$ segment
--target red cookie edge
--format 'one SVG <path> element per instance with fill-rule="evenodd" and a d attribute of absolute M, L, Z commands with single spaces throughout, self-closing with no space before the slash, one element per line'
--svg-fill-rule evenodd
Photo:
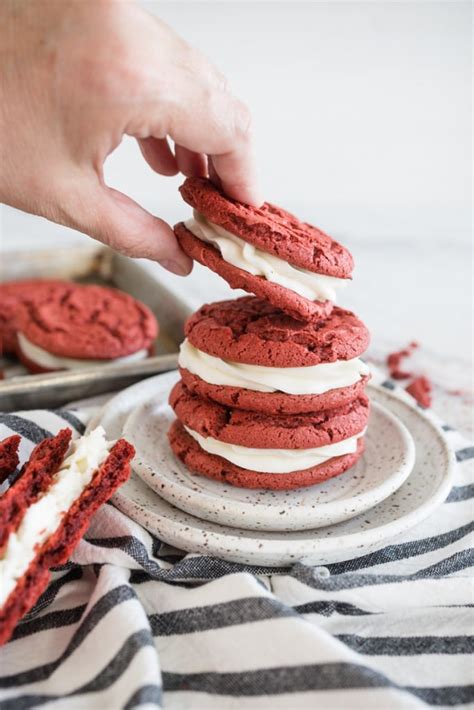
<path fill-rule="evenodd" d="M 14 472 L 19 463 L 19 458 L 18 451 L 21 439 L 21 436 L 14 434 L 0 441 L 0 485 L 4 482 L 10 474 Z"/>
<path fill-rule="evenodd" d="M 253 448 L 303 449 L 330 445 L 359 434 L 367 424 L 370 410 L 369 401 L 365 394 L 360 395 L 357 399 L 339 408 L 296 415 L 270 415 L 227 407 L 207 399 L 193 395 L 180 380 L 171 390 L 169 401 L 177 417 L 185 426 L 205 437 L 210 437 L 225 443 Z"/>
<path fill-rule="evenodd" d="M 214 385 L 206 382 L 185 368 L 179 368 L 182 379 L 186 387 L 191 393 L 203 398 L 208 399 L 228 407 L 272 415 L 286 414 L 288 415 L 309 413 L 338 408 L 353 401 L 362 395 L 371 376 L 364 376 L 356 383 L 346 387 L 336 388 L 322 394 L 292 395 L 279 392 L 259 392 L 248 389 L 222 385 Z"/>

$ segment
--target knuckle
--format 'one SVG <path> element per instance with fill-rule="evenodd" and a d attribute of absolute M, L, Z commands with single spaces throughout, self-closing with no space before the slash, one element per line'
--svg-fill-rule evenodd
<path fill-rule="evenodd" d="M 187 45 L 185 50 L 186 64 L 193 76 L 206 87 L 210 94 L 217 92 L 225 94 L 229 93 L 229 86 L 227 78 L 221 73 L 207 57 L 206 55 L 192 47 Z"/>
<path fill-rule="evenodd" d="M 203 68 L 203 57 L 200 52 L 182 40 L 180 40 L 179 49 L 179 54 L 176 60 L 176 62 L 181 69 L 194 80 L 198 79 L 204 75 Z"/>
<path fill-rule="evenodd" d="M 217 90 L 224 94 L 230 94 L 230 89 L 229 82 L 226 76 L 217 70 L 214 70 L 214 80 Z"/>

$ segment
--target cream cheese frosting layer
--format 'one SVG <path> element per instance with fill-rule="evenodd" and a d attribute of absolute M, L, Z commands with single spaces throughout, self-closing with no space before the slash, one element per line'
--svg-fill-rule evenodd
<path fill-rule="evenodd" d="M 193 210 L 193 218 L 185 222 L 186 228 L 201 240 L 216 247 L 225 261 L 251 274 L 263 277 L 270 282 L 283 286 L 312 301 L 336 301 L 336 290 L 347 285 L 347 280 L 315 273 L 290 264 L 276 256 L 261 250 L 221 227 L 209 221 L 199 211 Z"/>
<path fill-rule="evenodd" d="M 21 350 L 25 357 L 35 364 L 45 369 L 84 369 L 95 365 L 122 364 L 137 361 L 147 357 L 147 350 L 143 349 L 129 355 L 113 359 L 98 360 L 94 359 L 77 359 L 59 356 L 53 354 L 36 345 L 26 338 L 27 337 L 19 331 L 17 335 Z"/>
<path fill-rule="evenodd" d="M 370 371 L 367 365 L 358 358 L 345 361 L 341 360 L 331 363 L 322 363 L 314 366 L 279 368 L 238 363 L 215 357 L 198 349 L 185 339 L 180 348 L 179 365 L 209 384 L 242 388 L 260 392 L 282 392 L 292 395 L 322 394 L 331 390 L 350 386 L 358 382 L 363 376 L 368 375 Z"/>
<path fill-rule="evenodd" d="M 354 436 L 334 444 L 308 449 L 260 449 L 225 443 L 211 437 L 204 437 L 195 431 L 185 426 L 186 430 L 191 437 L 196 440 L 203 450 L 211 454 L 217 455 L 244 469 L 257 472 L 283 474 L 314 467 L 335 457 L 356 452 L 358 439 L 364 435 L 365 430 Z"/>
<path fill-rule="evenodd" d="M 17 530 L 9 536 L 8 541 L 0 561 L 0 607 L 4 604 L 19 579 L 24 575 L 35 556 L 37 550 L 52 534 L 59 526 L 64 515 L 79 497 L 92 479 L 94 473 L 106 459 L 113 444 L 107 441 L 103 427 L 98 427 L 89 434 L 72 443 L 69 454 L 54 477 L 51 485 L 41 497 L 27 509 Z"/>

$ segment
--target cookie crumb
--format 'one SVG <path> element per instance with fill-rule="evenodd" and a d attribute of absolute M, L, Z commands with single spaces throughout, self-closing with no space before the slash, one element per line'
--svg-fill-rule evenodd
<path fill-rule="evenodd" d="M 432 382 L 425 376 L 419 376 L 412 381 L 406 388 L 406 390 L 422 407 L 427 408 L 431 407 L 432 399 L 431 395 L 432 387 Z"/>
<path fill-rule="evenodd" d="M 415 349 L 419 347 L 419 343 L 412 341 L 407 347 L 399 351 L 391 353 L 387 356 L 387 364 L 390 376 L 395 380 L 408 379 L 413 376 L 413 373 L 400 369 L 401 362 L 412 354 Z"/>

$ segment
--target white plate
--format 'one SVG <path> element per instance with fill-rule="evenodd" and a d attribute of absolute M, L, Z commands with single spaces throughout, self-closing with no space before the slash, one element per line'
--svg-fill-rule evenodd
<path fill-rule="evenodd" d="M 171 504 L 199 518 L 241 529 L 276 531 L 292 531 L 313 529 L 337 523 L 363 513 L 389 496 L 401 486 L 413 468 L 415 457 L 414 442 L 406 427 L 393 415 L 378 404 L 374 403 L 366 436 L 366 449 L 360 461 L 349 471 L 324 483 L 289 491 L 252 490 L 235 487 L 190 473 L 184 464 L 175 457 L 168 443 L 167 433 L 175 415 L 167 402 L 168 392 L 163 392 L 135 408 L 125 424 L 122 434 L 137 448 L 132 467 L 146 484 Z"/>
<path fill-rule="evenodd" d="M 425 519 L 445 500 L 451 488 L 454 469 L 454 456 L 442 432 L 420 409 L 402 400 L 383 387 L 368 386 L 371 400 L 386 407 L 404 423 L 414 439 L 416 451 L 415 467 L 407 480 L 397 491 L 363 515 L 335 525 L 310 531 L 279 533 L 245 531 L 201 520 L 174 507 L 157 495 L 135 474 L 115 495 L 113 501 L 118 508 L 163 540 L 176 547 L 199 554 L 212 555 L 231 561 L 260 566 L 290 566 L 297 561 L 322 565 L 347 560 L 382 548 L 390 541 Z M 143 381 L 122 392 L 111 400 L 91 426 L 101 422 L 111 439 L 121 435 L 125 420 L 135 407 L 170 387 L 177 379 L 177 373 L 167 373 Z"/>

